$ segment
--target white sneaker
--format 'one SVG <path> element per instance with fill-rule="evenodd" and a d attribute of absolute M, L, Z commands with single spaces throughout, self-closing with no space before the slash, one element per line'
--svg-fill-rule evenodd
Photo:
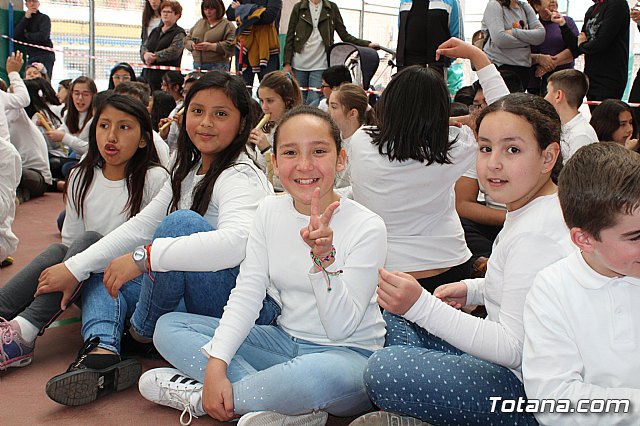
<path fill-rule="evenodd" d="M 259 412 L 251 412 L 244 415 L 239 419 L 237 426 L 325 426 L 328 418 L 328 413 L 323 411 L 314 412 L 307 414 L 294 416 L 281 414 L 276 412 L 268 411 L 261 411 Z"/>
<path fill-rule="evenodd" d="M 419 419 L 383 411 L 368 413 L 359 417 L 352 422 L 351 422 L 349 426 L 426 426 L 432 426 L 428 423 L 424 422 Z"/>
<path fill-rule="evenodd" d="M 139 389 L 142 396 L 148 400 L 158 404 L 168 406 L 182 411 L 180 418 L 181 425 L 186 426 L 190 424 L 193 417 L 197 418 L 207 414 L 202 407 L 202 392 L 203 384 L 193 379 L 182 374 L 182 372 L 173 368 L 157 368 L 146 372 L 139 378 Z M 184 421 L 185 414 L 188 414 L 188 421 Z"/>

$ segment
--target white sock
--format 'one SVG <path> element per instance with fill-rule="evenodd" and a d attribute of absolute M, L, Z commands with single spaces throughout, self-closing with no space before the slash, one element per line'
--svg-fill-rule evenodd
<path fill-rule="evenodd" d="M 34 342 L 37 336 L 39 329 L 34 325 L 27 320 L 20 316 L 19 316 L 14 319 L 20 327 L 20 331 L 22 338 L 26 343 L 30 343 Z"/>

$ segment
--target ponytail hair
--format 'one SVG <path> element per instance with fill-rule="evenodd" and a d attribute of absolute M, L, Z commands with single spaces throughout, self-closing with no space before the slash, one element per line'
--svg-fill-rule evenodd
<path fill-rule="evenodd" d="M 361 125 L 367 125 L 371 126 L 377 124 L 377 122 L 373 108 L 368 103 L 368 97 L 361 86 L 351 83 L 344 83 L 332 90 L 331 97 L 336 96 L 337 101 L 348 111 L 355 109 L 358 113 L 358 120 Z"/>

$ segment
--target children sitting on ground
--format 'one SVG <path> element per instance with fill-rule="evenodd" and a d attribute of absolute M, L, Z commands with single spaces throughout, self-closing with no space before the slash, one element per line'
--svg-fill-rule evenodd
<path fill-rule="evenodd" d="M 96 113 L 96 119 L 90 131 L 90 139 L 87 155 L 72 172 L 67 186 L 66 217 L 62 231 L 62 243 L 53 244 L 37 256 L 0 289 L 0 326 L 3 335 L 0 369 L 25 366 L 32 362 L 36 337 L 61 313 L 60 309 L 62 294 L 58 292 L 44 294 L 34 297 L 41 273 L 47 268 L 64 261 L 82 251 L 144 208 L 160 189 L 169 174 L 161 166 L 151 140 L 151 125 L 146 108 L 136 100 L 115 94 L 106 100 Z"/>
<path fill-rule="evenodd" d="M 589 83 L 585 74 L 579 70 L 567 69 L 552 73 L 548 78 L 545 99 L 551 103 L 559 114 L 562 124 L 562 140 L 561 145 L 564 163 L 581 147 L 599 141 L 595 130 L 578 110 L 588 90 Z"/>
<path fill-rule="evenodd" d="M 157 319 L 163 314 L 175 310 L 183 299 L 188 312 L 219 317 L 235 284 L 239 265 L 245 256 L 245 246 L 258 204 L 272 192 L 265 176 L 246 155 L 244 150 L 254 117 L 249 107 L 251 98 L 240 77 L 214 71 L 207 74 L 194 83 L 185 100 L 185 116 L 182 122 L 176 160 L 170 179 L 146 208 L 86 250 L 47 270 L 41 275 L 37 294 L 64 291 L 61 305 L 65 307 L 78 283 L 86 279 L 81 292 L 83 321 L 82 333 L 85 343 L 71 369 L 51 379 L 47 385 L 47 393 L 53 400 L 66 405 L 86 404 L 111 392 L 124 389 L 137 381 L 139 372 L 127 361 L 122 361 L 120 354 L 148 354 L 153 347 L 152 338 Z M 260 324 L 271 324 L 280 313 L 277 305 L 268 295 Z M 130 328 L 125 328 L 125 321 L 130 318 Z"/>
<path fill-rule="evenodd" d="M 376 107 L 378 126 L 368 130 L 373 143 L 352 140 L 350 162 L 353 199 L 380 215 L 384 219 L 388 234 L 387 268 L 412 274 L 431 292 L 439 285 L 469 277 L 471 254 L 466 245 L 463 230 L 454 207 L 454 183 L 473 164 L 477 151 L 477 144 L 472 130 L 468 126 L 457 127 L 449 126 L 449 93 L 441 74 L 427 67 L 412 66 L 404 69 L 393 78 L 383 93 Z M 482 51 L 458 39 L 451 38 L 457 57 L 470 57 L 475 64 L 489 103 L 509 93 L 499 74 Z"/>
<path fill-rule="evenodd" d="M 560 119 L 553 107 L 539 96 L 519 93 L 509 95 L 483 109 L 478 118 L 478 148 L 477 170 L 480 181 L 494 200 L 506 204 L 508 211 L 503 229 L 497 237 L 485 277 L 439 286 L 433 295 L 422 288 L 416 278 L 401 272 L 381 270 L 377 300 L 384 309 L 387 327 L 386 348 L 377 352 L 370 358 L 365 376 L 368 392 L 374 403 L 385 412 L 370 414 L 353 425 L 369 425 L 377 419 L 401 421 L 391 412 L 413 417 L 435 424 L 464 424 L 481 426 L 500 423 L 534 425 L 536 420 L 530 412 L 502 412 L 492 410 L 491 396 L 510 399 L 526 398 L 521 376 L 522 347 L 524 338 L 523 310 L 526 296 L 536 275 L 540 270 L 575 251 L 563 220 L 552 176 L 563 166 L 560 157 Z M 472 303 L 486 306 L 487 319 L 480 319 L 458 309 Z"/>
<path fill-rule="evenodd" d="M 522 372 L 527 396 L 532 399 L 555 403 L 568 402 L 567 409 L 587 409 L 593 412 L 563 412 L 546 409 L 536 413 L 536 419 L 543 425 L 636 425 L 640 416 L 640 360 L 638 353 L 640 341 L 640 242 L 640 156 L 612 143 L 599 143 L 580 148 L 565 166 L 559 181 L 559 199 L 565 221 L 570 230 L 571 240 L 580 250 L 541 271 L 537 276 L 526 300 L 524 313 L 525 335 Z"/>
<path fill-rule="evenodd" d="M 326 424 L 327 414 L 350 416 L 365 412 L 372 407 L 364 388 L 362 373 L 372 350 L 380 348 L 384 339 L 384 323 L 375 299 L 377 271 L 383 264 L 386 253 L 386 231 L 381 218 L 357 203 L 339 196 L 333 189 L 335 173 L 345 167 L 345 152 L 341 147 L 339 130 L 327 114 L 314 107 L 302 106 L 286 113 L 274 137 L 274 168 L 288 194 L 266 198 L 260 206 L 247 245 L 247 255 L 234 289 L 221 319 L 178 313 L 167 314 L 159 320 L 153 340 L 162 356 L 178 369 L 150 370 L 140 380 L 140 392 L 149 400 L 197 415 L 208 414 L 218 420 L 225 421 L 241 416 L 237 426 L 282 424 L 314 426 Z M 283 307 L 277 326 L 253 325 L 266 294 L 277 294 Z"/>

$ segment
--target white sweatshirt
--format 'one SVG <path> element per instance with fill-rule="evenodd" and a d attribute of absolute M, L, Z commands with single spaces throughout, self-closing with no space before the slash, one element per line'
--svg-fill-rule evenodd
<path fill-rule="evenodd" d="M 375 295 L 378 270 L 383 264 L 386 252 L 386 231 L 381 218 L 352 200 L 343 198 L 330 223 L 333 233 L 333 243 L 336 249 L 336 260 L 327 270 L 332 271 L 343 270 L 341 275 L 330 278 L 331 291 L 327 291 L 326 277 L 323 272 L 314 273 L 309 247 L 300 237 L 300 229 L 309 225 L 309 217 L 296 211 L 290 195 L 266 198 L 260 206 L 247 245 L 247 256 L 240 268 L 240 273 L 213 339 L 202 348 L 204 353 L 229 363 L 255 323 L 267 292 L 282 303 L 282 312 L 278 320 L 279 327 L 292 336 L 322 345 L 359 347 L 373 351 L 382 347 L 384 341 L 385 327 Z"/>
<path fill-rule="evenodd" d="M 18 152 L 12 144 L 0 137 L 0 262 L 15 251 L 18 245 L 18 239 L 12 231 L 11 226 L 15 217 L 15 204 L 16 190 L 21 178 L 21 160 Z"/>
<path fill-rule="evenodd" d="M 358 131 L 351 137 L 349 158 L 353 199 L 374 211 L 384 219 L 388 233 L 388 252 L 386 262 L 386 269 L 408 272 L 436 269 L 460 265 L 472 256 L 466 245 L 463 229 L 455 209 L 454 184 L 475 161 L 478 149 L 474 134 L 469 127 L 461 127 L 449 127 L 449 140 L 455 141 L 449 151 L 450 164 L 427 164 L 414 160 L 400 161 L 389 161 L 388 156 L 380 154 L 377 146 L 371 143 L 371 138 L 363 131 Z M 495 66 L 488 65 L 477 72 L 488 102 L 492 102 L 509 93 Z"/>
<path fill-rule="evenodd" d="M 79 158 L 85 155 L 88 150 L 89 136 L 89 132 L 93 118 L 91 118 L 81 130 L 81 131 L 73 135 L 65 124 L 67 111 L 62 120 L 62 125 L 57 129 L 65 132 L 62 143 L 72 149 L 77 154 Z M 79 113 L 79 117 L 78 121 L 80 125 L 84 122 L 85 117 L 87 116 L 87 112 Z"/>
<path fill-rule="evenodd" d="M 216 230 L 175 238 L 159 238 L 154 240 L 151 255 L 151 266 L 154 271 L 162 272 L 175 270 L 184 271 L 217 271 L 237 266 L 244 259 L 246 243 L 251 225 L 258 205 L 265 196 L 274 193 L 265 176 L 245 154 L 241 154 L 235 164 L 221 173 L 215 183 L 208 209 L 204 217 Z M 172 196 L 171 181 L 167 180 L 161 190 L 145 209 L 85 251 L 67 260 L 65 264 L 79 282 L 88 278 L 91 272 L 103 270 L 112 259 L 132 251 L 136 247 L 150 242 L 157 227 L 167 215 Z M 193 198 L 193 189 L 204 177 L 195 175 L 200 165 L 198 163 L 182 183 L 179 209 L 190 209 Z"/>
<path fill-rule="evenodd" d="M 424 290 L 417 302 L 405 313 L 404 317 L 463 351 L 480 358 L 509 368 L 521 380 L 522 349 L 524 340 L 523 314 L 525 299 L 536 275 L 539 271 L 576 250 L 571 242 L 568 230 L 563 219 L 557 194 L 537 198 L 517 210 L 507 212 L 505 223 L 494 243 L 485 278 L 464 280 L 468 287 L 467 304 L 483 304 L 487 311 L 487 319 L 482 319 L 452 308 Z"/>
<path fill-rule="evenodd" d="M 128 212 L 126 207 L 129 196 L 126 180 L 111 181 L 105 178 L 101 168 L 95 168 L 94 177 L 86 196 L 84 203 L 84 217 L 79 216 L 72 200 L 73 189 L 78 177 L 77 171 L 72 171 L 67 191 L 66 204 L 66 215 L 62 231 L 62 243 L 68 246 L 85 231 L 95 231 L 104 236 L 128 220 Z M 155 167 L 147 171 L 141 207 L 142 210 L 162 188 L 169 175 L 167 171 L 161 167 Z"/>
<path fill-rule="evenodd" d="M 47 143 L 44 137 L 37 127 L 28 116 L 24 108 L 20 108 L 12 109 L 5 109 L 7 120 L 12 124 L 9 128 L 11 138 L 11 142 L 16 148 L 21 155 L 23 169 L 31 169 L 40 173 L 47 184 L 52 184 L 52 177 L 49 165 L 48 150 Z"/>

